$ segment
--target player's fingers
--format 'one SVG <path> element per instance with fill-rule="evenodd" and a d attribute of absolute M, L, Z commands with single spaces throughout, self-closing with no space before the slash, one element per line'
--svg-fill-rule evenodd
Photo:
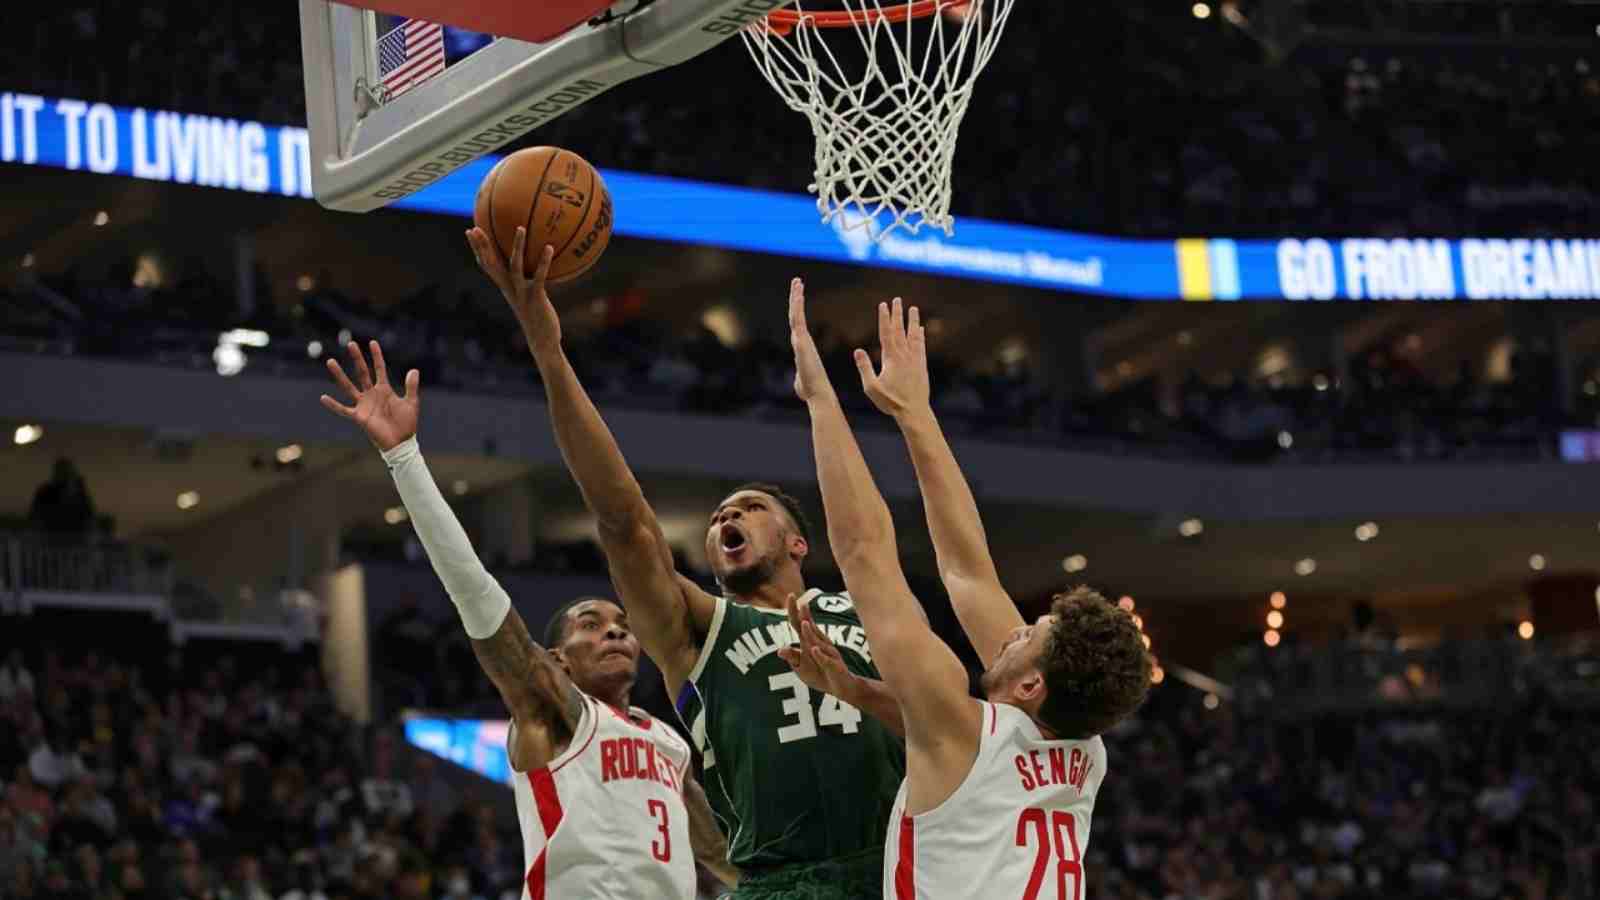
<path fill-rule="evenodd" d="M 911 306 L 908 313 L 907 337 L 909 343 L 914 350 L 921 348 L 924 335 L 918 307 Z"/>
<path fill-rule="evenodd" d="M 895 297 L 892 302 L 890 334 L 896 348 L 903 346 L 905 333 L 903 302 L 901 297 Z"/>
<path fill-rule="evenodd" d="M 804 291 L 802 279 L 796 277 L 791 280 L 789 299 L 789 322 L 792 332 L 796 334 L 807 331 L 804 304 Z"/>
<path fill-rule="evenodd" d="M 835 651 L 831 654 L 819 648 L 813 650 L 811 656 L 813 661 L 823 670 L 835 673 L 839 673 L 846 670 L 841 656 Z"/>
<path fill-rule="evenodd" d="M 875 388 L 878 378 L 869 355 L 864 349 L 858 348 L 854 351 L 852 356 L 861 378 L 864 389 L 869 389 Z"/>
<path fill-rule="evenodd" d="M 353 340 L 348 342 L 346 349 L 351 359 L 353 370 L 355 374 L 355 382 L 363 391 L 373 387 L 373 382 L 370 370 L 358 344 Z"/>
<path fill-rule="evenodd" d="M 533 283 L 537 290 L 543 288 L 553 261 L 554 253 L 553 246 L 547 244 L 542 248 L 534 276 Z"/>
<path fill-rule="evenodd" d="M 409 401 L 416 402 L 420 401 L 420 372 L 416 369 L 410 369 L 405 377 L 404 390 L 404 398 Z"/>
<path fill-rule="evenodd" d="M 355 407 L 349 407 L 341 404 L 328 395 L 324 394 L 319 397 L 320 404 L 330 411 L 345 418 L 354 419 L 356 412 Z"/>
<path fill-rule="evenodd" d="M 331 357 L 326 360 L 326 367 L 337 385 L 355 402 L 359 402 L 360 393 L 344 372 L 338 361 Z"/>
<path fill-rule="evenodd" d="M 801 631 L 802 619 L 799 612 L 796 594 L 791 593 L 786 596 L 785 607 L 786 614 L 790 627 L 798 640 Z"/>
<path fill-rule="evenodd" d="M 519 292 L 523 289 L 527 281 L 527 273 L 525 256 L 526 246 L 526 227 L 518 226 L 515 233 L 510 258 L 507 263 L 508 275 L 508 281 Z"/>
<path fill-rule="evenodd" d="M 380 344 L 377 340 L 370 340 L 369 345 L 372 361 L 375 383 L 384 384 L 389 383 L 386 361 L 383 355 Z"/>

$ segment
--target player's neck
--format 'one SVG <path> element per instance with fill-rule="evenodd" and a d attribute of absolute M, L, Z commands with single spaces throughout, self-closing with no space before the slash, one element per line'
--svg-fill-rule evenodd
<path fill-rule="evenodd" d="M 787 597 L 792 594 L 798 597 L 807 589 L 798 569 L 776 572 L 774 577 L 751 593 L 734 596 L 737 601 L 753 606 L 780 610 L 785 608 Z"/>

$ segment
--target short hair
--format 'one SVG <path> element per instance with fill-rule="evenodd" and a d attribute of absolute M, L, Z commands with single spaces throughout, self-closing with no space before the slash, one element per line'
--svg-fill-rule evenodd
<path fill-rule="evenodd" d="M 596 601 L 609 602 L 619 606 L 616 602 L 608 598 L 591 595 L 582 595 L 567 601 L 557 608 L 547 622 L 543 633 L 545 649 L 557 649 L 567 636 L 567 624 L 569 620 L 569 611 L 581 604 Z"/>
<path fill-rule="evenodd" d="M 776 484 L 761 482 L 751 482 L 739 486 L 730 491 L 728 496 L 747 491 L 761 492 L 770 495 L 784 508 L 802 537 L 809 543 L 811 539 L 811 528 L 810 523 L 799 500 L 786 492 Z"/>
<path fill-rule="evenodd" d="M 1104 732 L 1138 708 L 1150 690 L 1153 660 L 1132 614 L 1109 602 L 1105 597 L 1088 587 L 1080 586 L 1053 597 L 1051 612 L 1055 617 L 1038 664 L 1048 690 L 1038 712 L 1038 719 L 1063 739 L 1085 739 Z"/>

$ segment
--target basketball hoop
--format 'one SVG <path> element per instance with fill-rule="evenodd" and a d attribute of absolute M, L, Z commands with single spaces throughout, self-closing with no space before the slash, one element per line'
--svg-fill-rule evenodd
<path fill-rule="evenodd" d="M 878 241 L 899 228 L 915 235 L 925 224 L 954 234 L 950 212 L 952 166 L 959 127 L 971 98 L 973 84 L 992 56 L 1015 0 L 928 0 L 890 5 L 878 0 L 840 0 L 845 9 L 832 11 L 777 10 L 740 33 L 763 75 L 790 108 L 806 116 L 816 137 L 814 182 L 810 185 L 823 221 L 844 229 L 863 227 Z M 860 64 L 846 66 L 824 38 L 826 32 L 852 28 L 859 43 Z"/>

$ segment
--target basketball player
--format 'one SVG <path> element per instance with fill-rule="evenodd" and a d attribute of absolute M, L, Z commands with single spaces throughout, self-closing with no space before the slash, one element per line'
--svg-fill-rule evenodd
<path fill-rule="evenodd" d="M 421 543 L 460 615 L 478 659 L 513 715 L 507 741 L 527 868 L 523 897 L 692 900 L 696 895 L 696 858 L 731 885 L 737 877 L 725 861 L 726 845 L 700 787 L 689 776 L 690 748 L 673 730 L 627 704 L 637 672 L 639 645 L 621 608 L 605 599 L 581 598 L 559 609 L 545 631 L 549 652 L 537 645 L 505 592 L 477 558 L 465 532 L 440 493 L 420 453 L 416 439 L 420 403 L 418 371 L 408 372 L 403 396 L 393 392 L 379 343 L 373 340 L 371 370 L 356 343 L 347 345 L 357 382 L 353 384 L 335 359 L 327 361 L 330 374 L 355 405 L 346 406 L 323 394 L 322 405 L 360 426 L 384 457 Z"/>
<path fill-rule="evenodd" d="M 896 801 L 886 848 L 883 893 L 898 900 L 1005 898 L 1077 900 L 1085 895 L 1083 865 L 1095 796 L 1107 769 L 1101 733 L 1138 707 L 1148 689 L 1152 661 L 1131 616 L 1084 587 L 1056 597 L 1049 613 L 1025 625 L 998 579 L 974 500 L 930 409 L 923 331 L 914 307 L 905 326 L 899 299 L 878 309 L 883 367 L 876 373 L 864 350 L 854 355 L 870 400 L 897 420 L 911 448 L 941 572 L 960 622 L 987 665 L 981 681 L 986 701 L 970 698 L 966 668 L 924 622 L 899 564 L 893 520 L 855 441 L 806 325 L 802 283 L 796 278 L 788 301 L 798 394 L 808 406 L 831 549 L 854 596 L 886 684 L 901 702 L 907 746 L 907 775 Z"/>
<path fill-rule="evenodd" d="M 857 900 L 880 896 L 883 840 L 897 785 L 905 773 L 901 741 L 880 720 L 899 722 L 899 708 L 877 679 L 874 658 L 848 595 L 806 590 L 801 570 L 809 548 L 809 527 L 798 503 L 773 485 L 748 485 L 726 496 L 709 516 L 704 545 L 722 594 L 714 597 L 677 572 L 658 521 L 602 418 L 579 382 L 563 351 L 559 319 L 543 286 L 554 251 L 545 246 L 533 279 L 524 278 L 525 229 L 517 231 L 509 267 L 481 229 L 467 234 L 480 266 L 501 290 L 519 320 L 545 387 L 556 440 L 596 522 L 614 584 L 644 648 L 657 663 L 700 750 L 708 796 L 730 834 L 730 859 L 741 871 L 737 900 Z M 793 593 L 835 643 L 851 675 L 849 696 L 810 690 L 801 671 L 811 660 L 797 653 L 784 608 Z M 707 448 L 707 453 L 737 452 L 737 448 Z"/>

